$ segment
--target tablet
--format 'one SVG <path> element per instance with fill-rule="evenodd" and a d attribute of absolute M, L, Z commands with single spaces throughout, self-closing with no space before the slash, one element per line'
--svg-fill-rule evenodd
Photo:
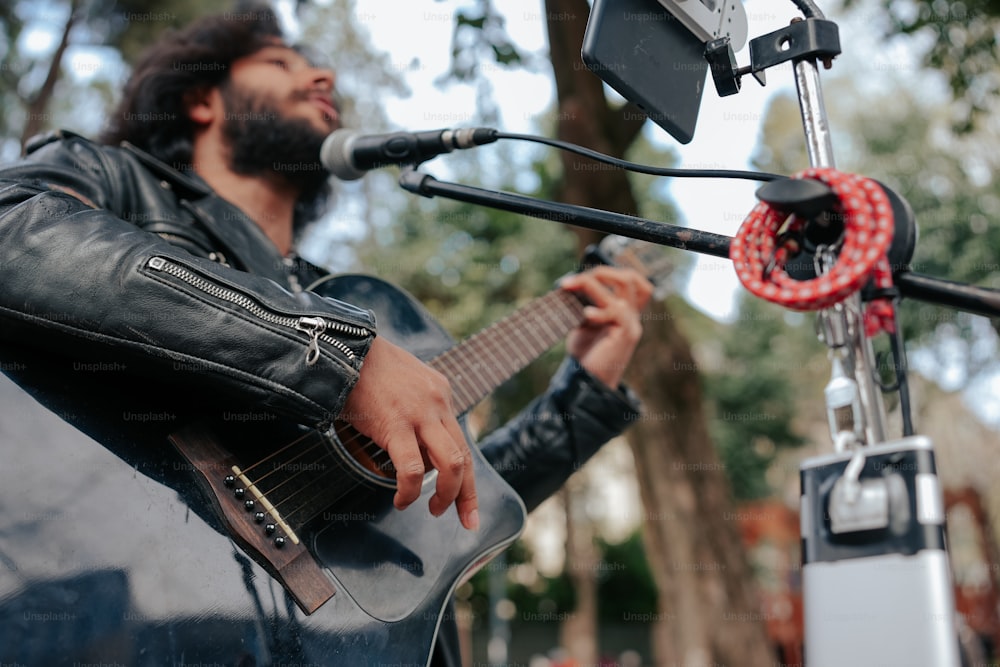
<path fill-rule="evenodd" d="M 702 96 L 709 67 L 704 55 L 704 44 L 656 0 L 595 0 L 587 26 L 582 49 L 583 60 L 587 67 L 621 95 L 641 108 L 647 116 L 684 145 L 693 139 Z"/>

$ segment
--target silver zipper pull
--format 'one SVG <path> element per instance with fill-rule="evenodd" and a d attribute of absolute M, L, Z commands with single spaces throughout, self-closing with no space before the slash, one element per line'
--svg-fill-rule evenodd
<path fill-rule="evenodd" d="M 299 330 L 309 333 L 310 337 L 306 355 L 306 364 L 310 366 L 315 364 L 318 360 L 320 356 L 319 339 L 321 335 L 327 327 L 327 323 L 324 319 L 317 317 L 300 317 L 296 325 Z"/>

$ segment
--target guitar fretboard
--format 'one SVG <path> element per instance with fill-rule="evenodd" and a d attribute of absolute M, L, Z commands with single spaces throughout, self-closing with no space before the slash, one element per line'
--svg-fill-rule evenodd
<path fill-rule="evenodd" d="M 473 407 L 498 387 L 564 338 L 566 334 L 583 321 L 583 302 L 575 294 L 561 290 L 556 290 L 530 302 L 518 310 L 446 351 L 431 361 L 430 365 L 448 378 L 452 387 L 454 404 L 458 413 L 462 414 Z"/>

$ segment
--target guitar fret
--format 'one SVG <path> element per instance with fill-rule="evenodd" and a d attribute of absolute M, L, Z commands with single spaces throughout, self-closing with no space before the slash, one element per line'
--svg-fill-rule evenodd
<path fill-rule="evenodd" d="M 496 354 L 503 350 L 496 350 L 497 346 L 490 341 L 486 341 L 478 337 L 470 341 L 468 351 L 474 353 L 474 359 L 471 363 L 481 379 L 485 381 L 478 395 L 483 396 L 496 386 L 498 374 L 503 374 L 504 359 Z"/>
<path fill-rule="evenodd" d="M 517 326 L 511 322 L 507 322 L 500 328 L 510 330 L 505 332 L 507 335 L 502 341 L 502 345 L 497 345 L 497 353 L 503 356 L 503 358 L 508 364 L 504 367 L 499 369 L 502 373 L 507 370 L 517 368 L 530 362 L 530 360 L 522 358 L 518 355 L 517 346 L 511 344 L 511 337 L 517 333 Z"/>
<path fill-rule="evenodd" d="M 553 329 L 550 325 L 549 320 L 545 319 L 538 320 L 545 329 L 545 333 L 549 336 L 551 340 L 556 340 L 559 336 L 559 332 Z"/>
<path fill-rule="evenodd" d="M 512 337 L 519 338 L 522 344 L 519 346 L 515 346 L 515 353 L 519 350 L 523 350 L 528 352 L 531 359 L 522 360 L 525 364 L 530 362 L 534 357 L 543 352 L 551 345 L 551 342 L 541 344 L 533 343 L 525 337 L 525 331 L 529 331 L 534 329 L 534 323 L 538 318 L 530 316 L 526 313 L 520 312 L 515 316 L 510 319 L 508 328 L 512 335 L 503 340 L 505 344 L 512 345 Z M 545 302 L 540 302 L 539 306 L 545 305 Z"/>
<path fill-rule="evenodd" d="M 459 404 L 470 407 L 476 401 L 476 397 L 488 393 L 490 383 L 481 376 L 477 368 L 466 360 L 461 358 L 461 351 L 457 348 L 453 348 L 431 361 L 431 365 L 447 376 L 456 389 L 453 393 L 461 392 L 464 396 Z M 450 365 L 451 369 L 438 367 Z M 476 380 L 482 381 L 481 386 Z"/>
<path fill-rule="evenodd" d="M 485 340 L 481 337 L 474 337 L 468 341 L 469 343 L 462 351 L 455 354 L 465 354 L 467 362 L 478 378 L 483 380 L 482 384 L 475 387 L 473 402 L 477 402 L 489 394 L 505 378 L 509 368 L 509 361 L 497 356 L 495 348 L 497 341 L 493 340 Z M 502 326 L 497 326 L 497 331 L 502 330 Z"/>
<path fill-rule="evenodd" d="M 523 330 L 524 326 L 522 322 L 512 322 L 510 327 L 512 335 L 518 338 L 524 343 L 528 342 L 523 335 Z M 518 361 L 520 365 L 527 366 L 532 360 L 532 358 L 522 357 L 519 353 L 522 346 L 512 345 L 512 351 L 514 356 Z"/>
<path fill-rule="evenodd" d="M 445 352 L 432 361 L 431 365 L 448 377 L 452 385 L 458 411 L 462 414 L 488 395 L 491 391 L 528 365 L 536 358 L 563 338 L 570 330 L 581 322 L 583 304 L 576 295 L 562 291 L 554 291 L 532 302 Z"/>
<path fill-rule="evenodd" d="M 461 372 L 461 366 L 454 362 L 453 355 L 446 353 L 440 355 L 429 363 L 432 367 L 441 372 L 452 379 L 451 384 L 453 396 L 453 401 L 458 405 L 468 404 L 473 398 L 467 385 L 467 376 Z"/>
<path fill-rule="evenodd" d="M 545 338 L 538 338 L 539 328 L 538 323 L 534 322 L 529 322 L 521 329 L 524 334 L 531 336 L 532 349 L 547 349 L 550 345 Z"/>
<path fill-rule="evenodd" d="M 561 300 L 560 303 L 563 307 L 555 311 L 555 314 L 562 317 L 562 323 L 571 328 L 582 322 L 582 314 L 583 306 L 577 299 L 572 302 L 565 300 Z"/>

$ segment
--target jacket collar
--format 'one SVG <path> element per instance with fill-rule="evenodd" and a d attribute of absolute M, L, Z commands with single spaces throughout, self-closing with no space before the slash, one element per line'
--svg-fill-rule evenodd
<path fill-rule="evenodd" d="M 281 254 L 261 228 L 240 209 L 219 195 L 194 171 L 182 172 L 128 142 L 122 142 L 122 148 L 141 162 L 146 169 L 169 185 L 185 208 L 199 220 L 225 249 L 225 253 L 230 264 L 241 267 L 249 272 L 276 280 L 279 284 L 289 285 L 284 259 Z"/>
<path fill-rule="evenodd" d="M 121 147 L 137 159 L 152 173 L 171 185 L 174 190 L 183 196 L 192 196 L 198 198 L 214 194 L 212 189 L 193 169 L 188 172 L 183 172 L 157 158 L 127 141 L 122 141 Z"/>

